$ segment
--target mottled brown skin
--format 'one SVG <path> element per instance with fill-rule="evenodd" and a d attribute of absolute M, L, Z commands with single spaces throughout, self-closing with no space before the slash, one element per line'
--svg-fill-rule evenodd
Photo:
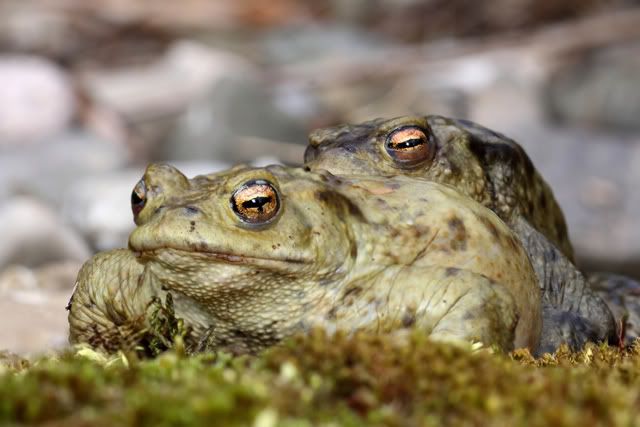
<path fill-rule="evenodd" d="M 310 143 L 305 154 L 305 168 L 314 171 L 326 170 L 339 175 L 409 176 L 417 180 L 432 181 L 448 185 L 489 208 L 508 224 L 528 252 L 537 276 L 543 300 L 543 334 L 539 352 L 553 352 L 561 343 L 567 343 L 574 349 L 579 349 L 588 341 L 616 342 L 618 337 L 616 322 L 610 310 L 601 298 L 592 291 L 585 278 L 573 264 L 573 251 L 568 238 L 565 220 L 550 188 L 537 171 L 523 149 L 514 141 L 500 134 L 471 122 L 435 116 L 424 116 L 374 120 L 354 125 L 343 125 L 314 131 L 309 138 Z M 405 153 L 398 154 L 398 150 L 389 150 L 389 145 L 395 146 L 404 139 L 396 137 L 404 131 L 408 140 L 415 139 L 423 149 L 413 159 Z"/>
<path fill-rule="evenodd" d="M 133 198 L 137 227 L 129 239 L 129 248 L 100 253 L 83 265 L 70 306 L 70 342 L 85 342 L 110 351 L 144 333 L 146 308 L 152 298 L 172 294 L 176 313 L 192 330 L 186 341 L 195 350 L 226 349 L 237 353 L 258 351 L 292 334 L 318 327 L 330 331 L 363 329 L 394 334 L 417 327 L 435 339 L 493 344 L 506 351 L 519 347 L 537 348 L 540 335 L 540 292 L 528 256 L 512 232 L 494 213 L 447 186 L 400 177 L 390 179 L 373 177 L 343 178 L 276 166 L 256 169 L 240 167 L 218 174 L 188 179 L 175 169 L 165 165 L 150 165 L 144 175 L 144 187 Z M 247 182 L 269 183 L 279 198 L 279 208 L 273 217 L 273 198 L 260 208 L 260 218 L 269 217 L 266 222 L 249 224 L 237 215 L 251 203 L 236 204 L 234 198 Z M 256 193 L 253 187 L 242 193 L 242 201 Z"/>
<path fill-rule="evenodd" d="M 402 175 L 422 178 L 451 186 L 492 210 L 508 224 L 517 216 L 523 217 L 557 246 L 569 259 L 573 260 L 573 250 L 569 240 L 564 216 L 550 188 L 534 167 L 528 156 L 519 144 L 505 136 L 471 122 L 431 115 L 419 117 L 402 117 L 391 119 L 377 119 L 358 124 L 348 124 L 316 130 L 309 136 L 309 145 L 305 154 L 305 165 L 313 170 L 325 169 L 337 175 L 368 175 L 373 174 L 385 176 Z M 420 163 L 402 166 L 393 161 L 385 148 L 387 137 L 393 130 L 409 126 L 419 126 L 432 138 L 435 148 L 432 158 Z"/>

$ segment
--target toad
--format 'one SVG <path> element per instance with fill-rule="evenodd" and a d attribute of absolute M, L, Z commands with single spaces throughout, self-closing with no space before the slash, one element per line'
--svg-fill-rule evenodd
<path fill-rule="evenodd" d="M 70 342 L 84 342 L 111 352 L 143 336 L 150 325 L 146 317 L 150 301 L 171 295 L 176 315 L 190 328 L 184 342 L 194 351 L 223 349 L 236 353 L 255 353 L 293 334 L 319 328 L 331 332 L 363 330 L 402 335 L 403 331 L 418 327 L 435 340 L 477 342 L 507 351 L 524 347 L 535 351 L 540 343 L 541 297 L 533 269 L 526 252 L 515 235 L 493 212 L 450 187 L 407 177 L 337 177 L 327 172 L 317 173 L 274 165 L 266 168 L 237 167 L 224 172 L 190 179 L 169 165 L 151 164 L 130 197 L 137 227 L 130 236 L 128 248 L 99 253 L 82 266 L 69 306 Z"/>
<path fill-rule="evenodd" d="M 618 332 L 614 317 L 604 301 L 592 291 L 584 277 L 573 264 L 573 253 L 563 214 L 551 190 L 520 145 L 507 137 L 472 122 L 436 116 L 408 117 L 377 119 L 354 125 L 347 124 L 317 130 L 311 133 L 305 156 L 305 167 L 312 171 L 326 170 L 337 175 L 384 176 L 390 177 L 400 175 L 447 185 L 492 210 L 514 231 L 527 251 L 536 272 L 542 293 L 544 315 L 541 351 L 554 351 L 562 342 L 577 350 L 589 341 L 617 342 Z"/>

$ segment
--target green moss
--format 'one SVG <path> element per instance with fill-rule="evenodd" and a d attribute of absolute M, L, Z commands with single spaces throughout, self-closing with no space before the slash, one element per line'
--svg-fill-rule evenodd
<path fill-rule="evenodd" d="M 152 360 L 141 360 L 134 354 L 107 357 L 84 348 L 30 362 L 0 353 L 0 424 L 55 424 L 68 426 L 101 425 L 214 425 L 297 426 L 322 425 L 485 425 L 637 425 L 640 421 L 640 344 L 625 350 L 604 346 L 591 346 L 578 354 L 563 350 L 536 360 L 523 351 L 505 355 L 434 343 L 417 333 L 401 343 L 388 337 L 359 334 L 353 337 L 339 335 L 329 338 L 319 332 L 306 337 L 297 337 L 256 357 L 234 357 L 221 353 L 186 357 L 183 350 L 166 352 Z"/>
<path fill-rule="evenodd" d="M 148 319 L 149 327 L 137 348 L 139 355 L 148 356 L 156 356 L 163 352 L 172 348 L 181 352 L 184 351 L 184 339 L 190 332 L 188 328 L 184 326 L 183 320 L 175 316 L 175 313 L 172 294 L 167 292 L 164 304 L 159 298 L 153 298 L 148 308 L 149 314 Z"/>

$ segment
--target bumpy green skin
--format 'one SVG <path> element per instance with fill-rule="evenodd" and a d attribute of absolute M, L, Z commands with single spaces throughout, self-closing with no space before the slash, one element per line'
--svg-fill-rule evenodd
<path fill-rule="evenodd" d="M 527 251 L 537 275 L 543 298 L 543 335 L 539 352 L 553 352 L 561 343 L 567 343 L 576 351 L 589 341 L 618 342 L 618 332 L 615 319 L 604 301 L 592 291 L 585 278 L 572 263 L 573 253 L 562 212 L 547 184 L 536 170 L 524 150 L 514 141 L 500 134 L 471 122 L 435 116 L 375 119 L 357 125 L 344 125 L 313 131 L 305 155 L 305 166 L 312 171 L 326 170 L 334 174 L 347 175 L 405 176 L 449 185 L 494 211 L 515 232 Z M 432 159 L 410 166 L 398 165 L 387 152 L 385 145 L 388 135 L 395 130 L 407 126 L 418 126 L 434 139 L 435 152 Z"/>
<path fill-rule="evenodd" d="M 109 351 L 142 334 L 147 326 L 147 306 L 154 297 L 165 298 L 168 291 L 172 296 L 176 315 L 191 329 L 185 340 L 195 350 L 225 349 L 234 353 L 255 352 L 297 332 L 319 327 L 330 332 L 362 330 L 399 334 L 416 327 L 438 340 L 478 342 L 508 350 L 525 346 L 535 351 L 539 343 L 541 323 L 540 292 L 528 256 L 512 232 L 494 213 L 449 187 L 402 177 L 389 179 L 372 177 L 344 178 L 276 166 L 258 169 L 239 167 L 219 174 L 188 179 L 169 165 L 149 165 L 144 178 L 149 192 L 147 204 L 137 217 L 138 226 L 129 239 L 129 249 L 102 253 L 87 262 L 80 272 L 69 315 L 71 342 L 86 342 Z M 282 206 L 274 220 L 263 226 L 249 226 L 237 217 L 230 204 L 230 195 L 242 184 L 255 178 L 270 181 L 278 190 Z"/>
<path fill-rule="evenodd" d="M 374 174 L 386 176 L 401 175 L 422 178 L 452 186 L 493 211 L 508 224 L 517 216 L 523 217 L 557 246 L 569 259 L 573 260 L 573 250 L 569 240 L 564 216 L 550 188 L 535 168 L 526 153 L 519 144 L 503 135 L 468 121 L 431 115 L 422 117 L 402 117 L 390 119 L 377 119 L 358 124 L 348 124 L 316 130 L 309 136 L 309 145 L 305 154 L 305 165 L 313 170 L 325 169 L 336 175 L 362 175 Z M 387 136 L 392 130 L 405 126 L 420 126 L 432 135 L 436 144 L 435 158 L 427 163 L 401 168 L 392 161 L 384 146 Z"/>
<path fill-rule="evenodd" d="M 143 265 L 139 263 L 131 251 L 123 249 L 96 254 L 89 262 L 85 263 L 79 273 L 78 280 L 69 307 L 69 321 L 71 325 L 83 325 L 82 329 L 70 329 L 70 340 L 74 342 L 85 341 L 97 348 L 102 348 L 112 352 L 122 348 L 132 348 L 146 326 L 146 313 L 148 305 L 156 294 L 153 287 L 144 285 L 145 273 Z M 86 286 L 92 282 L 96 286 Z"/>

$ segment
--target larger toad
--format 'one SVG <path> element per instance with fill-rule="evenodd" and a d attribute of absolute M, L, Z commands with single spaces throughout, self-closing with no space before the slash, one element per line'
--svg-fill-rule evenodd
<path fill-rule="evenodd" d="M 418 327 L 435 339 L 474 341 L 508 350 L 519 347 L 537 348 L 540 335 L 540 293 L 528 256 L 512 232 L 494 213 L 447 186 L 400 177 L 389 179 L 370 177 L 347 179 L 276 166 L 258 169 L 239 167 L 217 175 L 202 176 L 189 180 L 176 169 L 165 165 L 150 165 L 131 197 L 137 227 L 129 239 L 129 248 L 100 253 L 83 266 L 69 307 L 70 340 L 112 350 L 144 334 L 146 310 L 151 299 L 172 294 L 176 315 L 192 328 L 186 342 L 194 349 L 226 349 L 236 352 L 255 352 L 297 332 L 319 327 L 329 331 L 366 329 L 385 333 Z"/>
<path fill-rule="evenodd" d="M 544 314 L 542 351 L 553 351 L 560 343 L 567 342 L 575 350 L 588 341 L 617 341 L 618 333 L 613 315 L 602 299 L 591 290 L 584 277 L 572 263 L 573 253 L 562 212 L 550 188 L 538 172 L 521 146 L 507 137 L 471 122 L 436 116 L 375 119 L 375 120 L 353 125 L 346 124 L 314 131 L 309 137 L 309 145 L 305 153 L 305 167 L 315 171 L 323 170 L 342 175 L 404 176 L 446 184 L 491 209 L 505 221 L 520 239 L 528 253 L 537 275 L 542 293 Z"/>

